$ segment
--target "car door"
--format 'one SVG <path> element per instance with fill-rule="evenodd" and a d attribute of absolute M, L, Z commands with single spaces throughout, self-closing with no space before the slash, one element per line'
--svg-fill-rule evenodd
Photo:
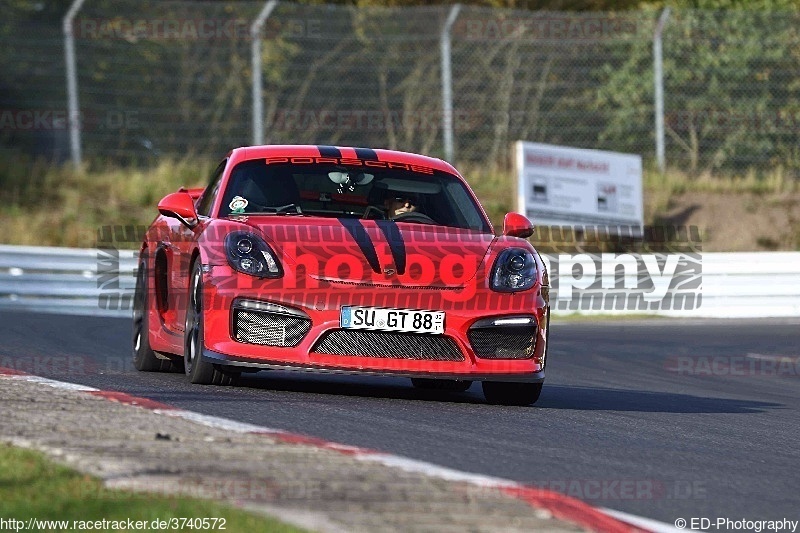
<path fill-rule="evenodd" d="M 170 224 L 171 249 L 172 253 L 171 284 L 176 312 L 176 328 L 183 332 L 188 301 L 192 257 L 197 247 L 197 240 L 208 224 L 214 200 L 220 188 L 224 171 L 228 159 L 221 162 L 214 171 L 204 192 L 195 203 L 198 214 L 198 225 L 190 227 L 175 220 L 176 224 Z"/>

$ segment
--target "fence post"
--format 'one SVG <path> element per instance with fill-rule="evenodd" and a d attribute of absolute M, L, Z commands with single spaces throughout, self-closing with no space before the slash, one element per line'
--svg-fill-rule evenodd
<path fill-rule="evenodd" d="M 253 122 L 252 139 L 253 145 L 261 145 L 264 141 L 263 108 L 262 83 L 261 40 L 261 33 L 265 22 L 277 5 L 277 0 L 269 0 L 264 6 L 259 14 L 250 26 L 250 34 L 252 42 L 251 46 L 252 76 L 252 102 Z"/>
<path fill-rule="evenodd" d="M 454 4 L 451 8 L 440 37 L 441 57 L 442 95 L 443 102 L 442 109 L 442 118 L 443 138 L 445 161 L 454 162 L 453 123 L 452 81 L 451 62 L 451 37 L 450 33 L 461 8 L 461 4 Z"/>
<path fill-rule="evenodd" d="M 670 13 L 670 8 L 666 7 L 662 12 L 659 18 L 653 38 L 654 72 L 655 96 L 655 115 L 656 159 L 658 168 L 660 173 L 664 174 L 666 165 L 665 156 L 664 119 L 663 71 L 662 33 Z"/>
<path fill-rule="evenodd" d="M 65 61 L 67 83 L 68 113 L 68 122 L 72 163 L 76 168 L 80 167 L 82 162 L 81 145 L 81 126 L 78 96 L 76 64 L 73 28 L 73 21 L 85 0 L 74 0 L 63 19 L 63 25 Z"/>

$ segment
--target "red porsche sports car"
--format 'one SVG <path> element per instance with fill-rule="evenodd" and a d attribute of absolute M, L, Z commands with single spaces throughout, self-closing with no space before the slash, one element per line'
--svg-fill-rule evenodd
<path fill-rule="evenodd" d="M 134 309 L 133 356 L 136 368 L 145 371 L 185 371 L 192 383 L 230 385 L 244 372 L 275 369 L 410 377 L 414 386 L 465 391 L 473 381 L 481 381 L 485 398 L 492 403 L 526 405 L 537 401 L 544 381 L 549 319 L 549 286 L 544 264 L 526 238 L 534 232 L 530 221 L 517 213 L 507 214 L 501 234 L 496 235 L 485 213 L 461 174 L 443 160 L 396 151 L 311 145 L 242 147 L 232 150 L 218 166 L 205 189 L 181 189 L 158 202 L 159 215 L 148 230 L 141 248 Z"/>

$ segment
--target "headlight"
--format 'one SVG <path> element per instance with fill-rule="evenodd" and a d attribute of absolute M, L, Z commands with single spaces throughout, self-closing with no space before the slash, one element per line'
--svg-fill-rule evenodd
<path fill-rule="evenodd" d="M 529 289 L 535 284 L 537 272 L 535 259 L 530 251 L 520 248 L 510 248 L 502 251 L 498 256 L 493 266 L 490 285 L 492 290 L 503 292 L 515 292 Z"/>
<path fill-rule="evenodd" d="M 250 275 L 262 278 L 277 278 L 283 275 L 282 268 L 274 253 L 264 240 L 258 236 L 249 232 L 239 231 L 228 234 L 225 240 L 226 253 L 229 264 L 237 271 Z"/>

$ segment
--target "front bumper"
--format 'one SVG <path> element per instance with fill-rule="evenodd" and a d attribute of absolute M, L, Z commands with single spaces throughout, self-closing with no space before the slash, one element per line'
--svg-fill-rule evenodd
<path fill-rule="evenodd" d="M 465 374 L 461 373 L 455 374 L 425 372 L 397 371 L 392 370 L 354 369 L 313 365 L 298 365 L 279 362 L 269 362 L 257 359 L 230 356 L 209 350 L 204 350 L 203 356 L 204 360 L 211 363 L 234 367 L 249 368 L 263 370 L 276 370 L 345 375 L 364 375 L 384 377 L 431 378 L 478 381 L 491 381 L 541 383 L 545 378 L 544 370 L 533 373 L 522 373 L 502 374 L 498 373 L 482 374 L 473 373 Z"/>
<path fill-rule="evenodd" d="M 388 376 L 421 377 L 448 379 L 541 382 L 544 378 L 547 331 L 548 306 L 538 287 L 517 294 L 497 293 L 485 287 L 477 287 L 470 295 L 451 290 L 417 289 L 329 283 L 324 286 L 309 288 L 287 288 L 281 280 L 261 280 L 242 275 L 225 266 L 215 266 L 205 274 L 204 285 L 205 320 L 204 335 L 205 347 L 204 358 L 216 364 L 255 368 Z M 438 360 L 323 353 L 314 351 L 320 339 L 328 333 L 339 330 L 340 308 L 347 305 L 421 309 L 446 311 L 445 336 L 455 344 L 463 357 L 459 360 Z M 299 310 L 310 318 L 311 326 L 295 346 L 268 346 L 243 342 L 236 339 L 232 307 L 237 297 L 269 302 Z M 531 316 L 536 327 L 535 340 L 529 357 L 512 359 L 479 357 L 469 337 L 470 327 L 483 325 L 488 318 L 522 316 Z"/>

